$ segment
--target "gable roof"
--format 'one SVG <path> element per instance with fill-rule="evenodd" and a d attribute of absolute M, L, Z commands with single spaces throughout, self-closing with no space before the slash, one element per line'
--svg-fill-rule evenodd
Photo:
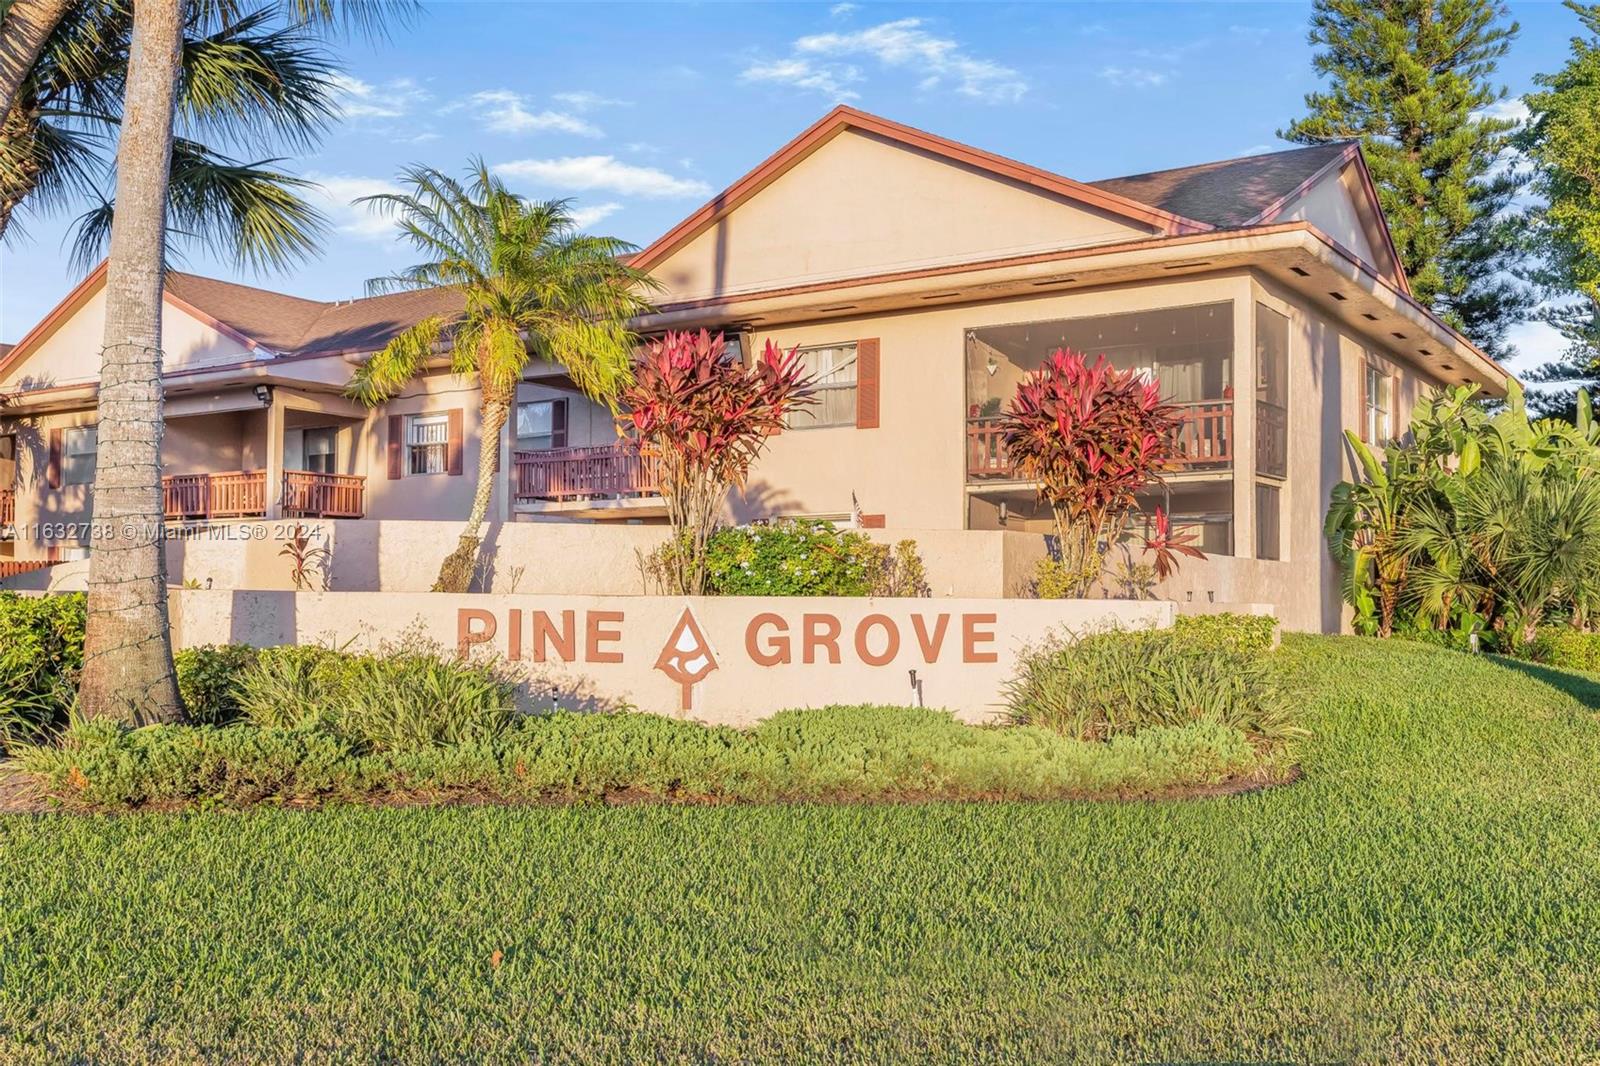
<path fill-rule="evenodd" d="M 1101 180 L 1090 184 L 1220 228 L 1237 228 L 1267 220 L 1263 216 L 1333 164 L 1350 159 L 1354 145 L 1345 141 Z"/>
<path fill-rule="evenodd" d="M 649 271 L 836 136 L 851 128 L 1068 199 L 1169 235 L 1207 231 L 1213 226 L 1125 196 L 1113 190 L 1102 189 L 840 104 L 722 192 L 636 255 L 630 265 Z"/>
<path fill-rule="evenodd" d="M 264 346 L 280 352 L 298 354 L 364 351 L 379 349 L 396 335 L 429 315 L 454 315 L 464 308 L 464 298 L 452 289 L 435 288 L 336 302 L 314 301 L 245 285 L 169 270 L 166 281 L 168 293 L 179 302 L 195 309 Z"/>

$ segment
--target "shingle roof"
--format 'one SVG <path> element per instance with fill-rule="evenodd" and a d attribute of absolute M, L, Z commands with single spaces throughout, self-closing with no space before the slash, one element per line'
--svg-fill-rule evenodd
<path fill-rule="evenodd" d="M 165 281 L 170 294 L 258 343 L 282 353 L 371 351 L 380 348 L 391 338 L 429 315 L 452 315 L 463 309 L 463 296 L 450 289 L 430 289 L 338 302 L 314 301 L 225 281 L 170 270 Z"/>
<path fill-rule="evenodd" d="M 1223 228 L 1241 227 L 1255 218 L 1266 208 L 1296 188 L 1347 150 L 1347 143 L 1339 142 L 1090 182 L 1095 187 L 1189 218 Z"/>

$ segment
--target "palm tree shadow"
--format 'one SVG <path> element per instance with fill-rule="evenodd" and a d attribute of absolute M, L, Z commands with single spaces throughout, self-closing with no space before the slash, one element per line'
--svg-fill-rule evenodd
<path fill-rule="evenodd" d="M 1503 656 L 1491 656 L 1492 660 L 1501 666 L 1528 676 L 1570 696 L 1590 710 L 1600 710 L 1600 678 L 1547 666 L 1532 662 Z"/>

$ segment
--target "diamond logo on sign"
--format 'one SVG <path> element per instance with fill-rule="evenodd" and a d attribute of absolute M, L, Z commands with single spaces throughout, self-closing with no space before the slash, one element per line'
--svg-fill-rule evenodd
<path fill-rule="evenodd" d="M 681 708 L 686 712 L 692 708 L 693 686 L 711 673 L 718 665 L 711 648 L 690 609 L 686 607 L 668 637 L 654 666 L 680 685 L 682 693 Z"/>

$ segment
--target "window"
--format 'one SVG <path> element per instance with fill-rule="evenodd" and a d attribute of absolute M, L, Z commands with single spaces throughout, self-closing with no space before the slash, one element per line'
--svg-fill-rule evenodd
<path fill-rule="evenodd" d="M 1288 317 L 1264 305 L 1256 304 L 1257 399 L 1256 418 L 1256 469 L 1258 474 L 1281 478 L 1287 475 L 1288 410 L 1287 406 Z"/>
<path fill-rule="evenodd" d="M 567 447 L 567 401 L 562 399 L 521 402 L 517 406 L 516 431 L 516 447 L 520 450 L 546 450 Z"/>
<path fill-rule="evenodd" d="M 1282 559 L 1281 540 L 1281 490 L 1276 485 L 1258 484 L 1256 488 L 1256 514 L 1255 518 L 1256 538 L 1256 557 L 1263 560 L 1278 560 Z"/>
<path fill-rule="evenodd" d="M 807 374 L 815 376 L 815 401 L 808 406 L 791 411 L 787 417 L 787 427 L 797 429 L 855 424 L 857 411 L 857 348 L 853 344 L 799 350 Z"/>
<path fill-rule="evenodd" d="M 303 460 L 307 471 L 326 474 L 335 473 L 336 463 L 336 429 L 330 427 L 324 428 L 308 429 L 304 431 L 304 455 Z"/>
<path fill-rule="evenodd" d="M 1379 444 L 1387 442 L 1393 435 L 1393 380 L 1391 376 L 1369 362 L 1365 367 L 1364 389 L 1365 401 L 1363 436 L 1368 442 Z"/>
<path fill-rule="evenodd" d="M 82 426 L 64 429 L 62 437 L 62 484 L 92 484 L 95 478 L 97 442 L 97 426 Z"/>
<path fill-rule="evenodd" d="M 407 425 L 407 461 L 406 470 L 408 475 L 442 474 L 447 472 L 448 429 L 448 419 L 445 414 L 411 415 Z"/>

